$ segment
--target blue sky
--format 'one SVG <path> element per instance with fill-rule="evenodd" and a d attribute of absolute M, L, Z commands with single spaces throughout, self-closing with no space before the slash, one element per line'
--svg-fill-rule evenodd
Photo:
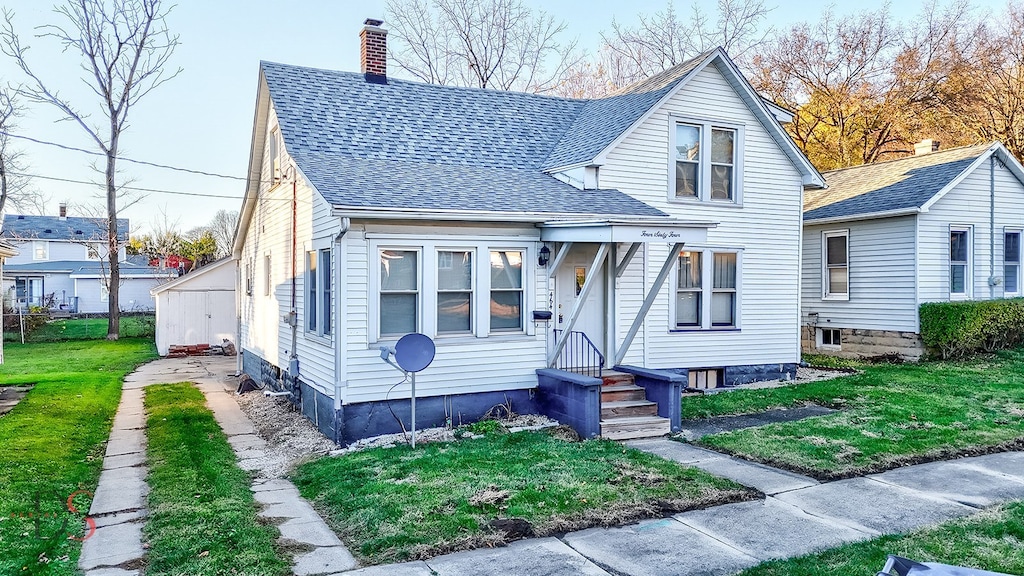
<path fill-rule="evenodd" d="M 260 59 L 325 68 L 359 71 L 359 31 L 366 17 L 383 17 L 385 0 L 298 0 L 288 3 L 267 0 L 211 1 L 182 0 L 172 12 L 168 23 L 182 41 L 171 63 L 183 69 L 180 75 L 148 96 L 132 113 L 130 130 L 123 136 L 121 153 L 124 157 L 239 177 L 247 172 L 258 70 Z M 132 230 L 149 228 L 164 215 L 183 230 L 208 222 L 217 209 L 239 209 L 244 188 L 243 181 L 196 176 L 123 163 L 124 175 L 138 187 L 231 197 L 221 198 L 151 193 L 121 214 L 132 219 Z M 90 94 L 78 79 L 78 60 L 61 53 L 51 40 L 34 38 L 35 26 L 59 21 L 46 0 L 6 0 L 2 7 L 15 11 L 15 24 L 24 44 L 32 45 L 28 58 L 40 75 L 73 102 L 84 102 Z M 634 24 L 638 13 L 649 14 L 664 9 L 666 0 L 523 0 L 567 22 L 567 36 L 578 37 L 581 47 L 593 49 L 599 45 L 601 31 L 609 29 L 613 18 L 624 24 Z M 18 144 L 26 154 L 32 174 L 77 180 L 101 181 L 102 176 L 90 168 L 90 156 L 26 142 Z M 38 139 L 86 148 L 92 147 L 81 129 L 67 122 L 58 122 L 54 109 L 35 104 L 20 122 L 20 132 Z M 782 29 L 802 21 L 816 21 L 829 3 L 793 0 L 765 0 L 773 9 L 768 24 Z M 49 212 L 56 213 L 57 202 L 100 205 L 97 187 L 37 179 L 34 185 L 50 196 Z M 890 7 L 894 18 L 904 21 L 913 18 L 921 8 L 918 2 L 896 2 Z M 884 0 L 861 0 L 833 6 L 837 14 L 882 7 Z M 12 62 L 0 58 L 0 80 L 21 83 L 25 78 Z M 1003 1 L 979 0 L 974 3 L 984 9 L 1000 10 Z M 700 0 L 700 4 L 713 11 L 714 1 Z M 678 10 L 688 10 L 689 3 L 676 1 Z"/>

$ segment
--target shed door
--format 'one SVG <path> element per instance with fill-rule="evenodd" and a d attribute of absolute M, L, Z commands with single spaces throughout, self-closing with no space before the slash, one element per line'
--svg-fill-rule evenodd
<path fill-rule="evenodd" d="M 203 292 L 181 292 L 181 325 L 183 333 L 180 337 L 184 340 L 179 344 L 194 344 L 209 343 L 209 306 L 207 294 Z M 180 342 L 172 342 L 173 345 Z"/>
<path fill-rule="evenodd" d="M 234 291 L 217 291 L 206 293 L 207 299 L 208 331 L 209 337 L 208 342 L 212 345 L 222 345 L 222 340 L 227 339 L 236 343 L 235 332 L 237 327 L 236 316 L 235 295 Z"/>

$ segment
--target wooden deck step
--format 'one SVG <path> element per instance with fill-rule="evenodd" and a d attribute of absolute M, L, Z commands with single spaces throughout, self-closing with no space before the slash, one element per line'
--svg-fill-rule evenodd
<path fill-rule="evenodd" d="M 668 419 L 655 416 L 639 416 L 637 417 L 622 417 L 601 421 L 601 437 L 613 440 L 621 440 L 656 437 L 670 434 L 670 423 Z"/>
<path fill-rule="evenodd" d="M 601 386 L 601 397 L 602 405 L 610 402 L 623 401 L 645 401 L 646 397 L 644 389 L 633 384 L 617 384 Z"/>
<path fill-rule="evenodd" d="M 601 419 L 606 420 L 617 417 L 648 416 L 656 416 L 658 407 L 656 403 L 645 400 L 627 400 L 623 401 L 618 401 L 602 402 L 601 407 Z"/>
<path fill-rule="evenodd" d="M 602 379 L 604 386 L 612 386 L 622 384 L 629 384 L 631 385 L 635 383 L 634 375 L 632 374 L 608 370 L 603 372 Z"/>

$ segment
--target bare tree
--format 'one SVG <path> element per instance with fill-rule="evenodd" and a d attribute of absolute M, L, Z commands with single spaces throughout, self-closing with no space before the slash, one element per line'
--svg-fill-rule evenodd
<path fill-rule="evenodd" d="M 601 34 L 608 53 L 618 55 L 623 61 L 618 65 L 627 84 L 655 74 L 717 47 L 722 47 L 735 59 L 743 62 L 764 43 L 771 29 L 762 27 L 769 10 L 762 0 L 717 0 L 715 16 L 708 15 L 696 2 L 691 5 L 689 17 L 684 17 L 677 12 L 674 1 L 670 0 L 664 11 L 649 15 L 640 14 L 637 27 L 628 27 L 613 21 L 611 32 Z M 607 68 L 607 55 L 604 59 Z"/>
<path fill-rule="evenodd" d="M 130 110 L 154 89 L 178 74 L 180 69 L 166 74 L 165 67 L 178 43 L 178 36 L 170 34 L 165 21 L 169 11 L 160 0 L 71 0 L 54 10 L 66 23 L 43 27 L 41 37 L 53 38 L 63 46 L 64 51 L 80 56 L 84 73 L 81 79 L 99 100 L 97 108 L 104 122 L 92 123 L 87 112 L 63 97 L 38 75 L 27 60 L 28 46 L 23 46 L 13 24 L 13 13 L 4 11 L 5 24 L 0 36 L 4 53 L 14 58 L 33 83 L 19 92 L 28 100 L 54 106 L 69 120 L 80 126 L 96 144 L 106 158 L 105 181 L 108 254 L 110 279 L 108 339 L 115 340 L 119 338 L 120 314 L 118 293 L 119 277 L 117 219 L 118 209 L 117 160 L 121 137 L 127 128 Z"/>
<path fill-rule="evenodd" d="M 207 226 L 213 237 L 216 243 L 217 248 L 215 256 L 219 258 L 227 256 L 231 253 L 232 245 L 239 215 L 239 212 L 235 210 L 218 210 L 211 221 Z"/>
<path fill-rule="evenodd" d="M 17 130 L 17 120 L 23 110 L 17 99 L 16 89 L 3 86 L 0 90 L 0 213 L 7 207 L 8 202 L 21 212 L 29 211 L 38 212 L 41 205 L 45 204 L 45 200 L 39 191 L 31 187 L 29 178 L 25 174 L 25 163 L 23 153 L 11 144 L 11 134 Z"/>
<path fill-rule="evenodd" d="M 430 83 L 537 92 L 547 92 L 556 86 L 566 70 L 577 61 L 575 41 L 562 44 L 559 40 L 567 26 L 542 11 L 535 12 L 518 0 L 388 0 L 387 11 L 392 35 L 399 41 L 389 49 L 393 61 L 416 78 Z"/>

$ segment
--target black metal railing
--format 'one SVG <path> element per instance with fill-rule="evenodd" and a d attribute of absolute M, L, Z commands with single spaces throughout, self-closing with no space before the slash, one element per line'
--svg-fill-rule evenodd
<path fill-rule="evenodd" d="M 564 347 L 556 360 L 555 368 L 594 377 L 601 378 L 605 358 L 597 347 L 583 331 L 570 331 Z M 553 347 L 564 331 L 559 329 L 554 329 L 554 338 L 552 342 Z"/>

